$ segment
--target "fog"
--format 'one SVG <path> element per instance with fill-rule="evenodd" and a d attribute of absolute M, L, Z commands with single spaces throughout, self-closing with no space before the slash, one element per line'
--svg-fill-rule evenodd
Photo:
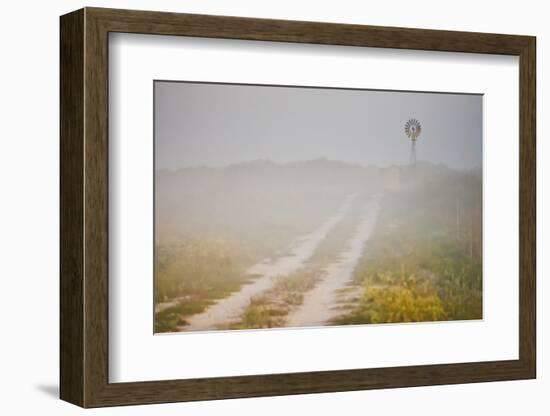
<path fill-rule="evenodd" d="M 407 164 L 409 159 L 410 142 L 404 133 L 404 123 L 411 118 L 417 118 L 423 126 L 417 147 L 417 159 L 458 169 L 468 169 L 482 166 L 482 95 L 404 92 L 361 90 L 175 82 L 155 81 L 155 137 L 157 169 L 176 169 L 193 166 L 223 166 L 245 161 L 264 159 L 279 162 L 299 161 L 324 158 L 363 165 L 385 166 Z"/>

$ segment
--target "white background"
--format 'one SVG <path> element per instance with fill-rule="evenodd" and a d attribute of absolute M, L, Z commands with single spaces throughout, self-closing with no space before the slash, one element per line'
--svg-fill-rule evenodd
<path fill-rule="evenodd" d="M 109 283 L 110 381 L 120 382 L 380 367 L 518 359 L 518 226 L 519 164 L 518 141 L 518 57 L 327 46 L 323 45 L 310 46 L 276 43 L 116 34 L 110 40 L 110 134 L 109 138 L 110 230 L 109 238 L 110 264 Z M 318 86 L 483 93 L 483 176 L 484 194 L 483 233 L 484 312 L 483 321 L 445 322 L 416 324 L 351 326 L 323 328 L 173 334 L 152 336 L 153 320 L 153 122 L 153 79 L 192 80 Z"/>
<path fill-rule="evenodd" d="M 0 220 L 1 262 L 0 304 L 3 328 L 0 358 L 2 400 L 0 407 L 7 414 L 43 413 L 48 414 L 78 414 L 80 409 L 56 400 L 58 380 L 58 16 L 84 5 L 310 20 L 538 35 L 538 161 L 539 165 L 538 204 L 539 376 L 538 380 L 330 394 L 163 405 L 88 411 L 92 414 L 245 414 L 364 414 L 368 412 L 388 414 L 454 415 L 475 414 L 547 414 L 550 407 L 548 396 L 550 363 L 545 359 L 544 350 L 548 336 L 542 329 L 549 314 L 542 301 L 550 297 L 543 277 L 547 263 L 543 258 L 543 244 L 547 240 L 550 228 L 541 215 L 550 202 L 544 189 L 550 171 L 542 165 L 550 163 L 550 146 L 546 144 L 543 130 L 544 104 L 550 93 L 546 88 L 545 61 L 550 54 L 550 30 L 543 2 L 463 1 L 457 2 L 417 1 L 413 3 L 405 1 L 378 2 L 273 0 L 260 2 L 249 0 L 220 2 L 215 0 L 175 1 L 92 1 L 88 2 L 55 0 L 48 2 L 14 2 L 5 4 L 0 17 L 2 35 L 1 120 L 0 184 L 3 192 Z"/>

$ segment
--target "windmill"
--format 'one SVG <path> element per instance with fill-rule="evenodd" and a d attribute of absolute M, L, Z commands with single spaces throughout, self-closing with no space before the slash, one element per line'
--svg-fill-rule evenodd
<path fill-rule="evenodd" d="M 421 125 L 417 119 L 409 119 L 405 124 L 405 133 L 407 137 L 411 140 L 410 165 L 415 167 L 416 163 L 416 142 L 421 132 Z"/>

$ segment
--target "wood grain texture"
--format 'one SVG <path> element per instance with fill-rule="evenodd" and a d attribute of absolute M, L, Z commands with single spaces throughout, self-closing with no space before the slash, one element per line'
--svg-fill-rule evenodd
<path fill-rule="evenodd" d="M 136 11 L 87 8 L 61 17 L 61 398 L 84 407 L 90 407 L 327 392 L 534 378 L 536 373 L 535 294 L 536 205 L 535 182 L 535 37 L 381 27 Z M 515 55 L 520 57 L 520 266 L 519 274 L 520 296 L 520 356 L 518 360 L 284 374 L 126 383 L 108 383 L 108 43 L 108 32 L 118 32 L 356 46 Z"/>
<path fill-rule="evenodd" d="M 85 316 L 84 329 L 86 336 L 84 355 L 86 365 L 85 382 L 85 407 L 96 402 L 108 380 L 108 222 L 108 41 L 108 33 L 100 27 L 98 21 L 85 11 L 86 21 L 85 43 L 86 49 L 84 53 L 86 65 L 84 69 L 85 89 L 85 109 L 84 150 L 85 165 L 84 182 L 85 186 L 84 207 L 85 215 L 84 228 L 85 238 L 84 285 L 86 297 L 84 306 Z"/>
<path fill-rule="evenodd" d="M 520 359 L 529 370 L 531 377 L 536 378 L 536 42 L 533 37 L 528 45 L 523 49 L 520 55 L 520 101 L 519 105 L 520 123 L 520 179 L 519 183 L 520 205 L 519 236 L 520 262 L 519 266 L 520 284 L 520 317 L 519 321 L 520 353 Z"/>
<path fill-rule="evenodd" d="M 84 253 L 83 204 L 84 189 L 83 184 L 84 160 L 83 156 L 84 120 L 83 108 L 84 102 L 84 11 L 78 11 L 61 19 L 60 26 L 60 166 L 60 398 L 79 405 L 84 405 L 83 379 L 85 370 L 82 352 L 84 348 L 84 318 L 83 257 Z"/>

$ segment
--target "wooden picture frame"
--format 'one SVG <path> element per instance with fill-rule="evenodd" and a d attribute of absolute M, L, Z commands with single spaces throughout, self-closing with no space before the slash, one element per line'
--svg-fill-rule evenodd
<path fill-rule="evenodd" d="M 90 8 L 85 8 L 60 17 L 60 59 L 61 75 L 60 108 L 61 161 L 60 324 L 60 395 L 62 399 L 83 407 L 93 407 L 344 391 L 386 388 L 527 379 L 536 378 L 536 233 L 535 64 L 536 42 L 534 37 L 524 36 L 412 29 L 246 18 Z M 110 383 L 108 377 L 108 122 L 108 35 L 115 32 L 355 46 L 510 55 L 519 56 L 520 183 L 519 350 L 519 360 L 514 360 L 297 373 L 122 383 Z"/>

